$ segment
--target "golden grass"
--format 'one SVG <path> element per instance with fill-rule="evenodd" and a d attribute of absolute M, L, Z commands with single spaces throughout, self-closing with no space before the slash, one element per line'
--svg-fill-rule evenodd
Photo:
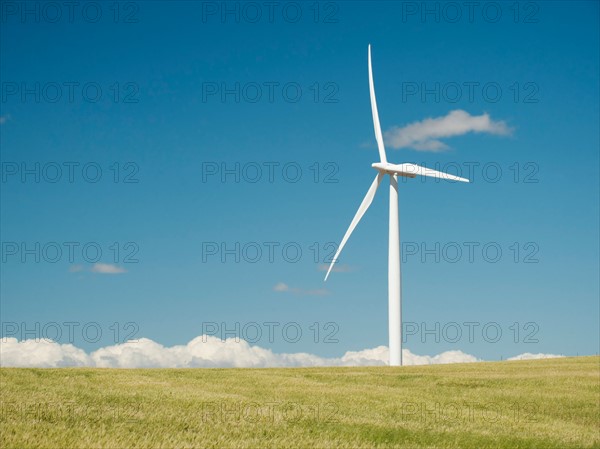
<path fill-rule="evenodd" d="M 1 405 L 0 448 L 119 448 L 222 447 L 257 448 L 274 447 L 321 448 L 390 447 L 415 448 L 600 448 L 600 358 L 595 356 L 541 360 L 390 368 L 386 367 L 255 369 L 28 369 L 0 368 Z"/>

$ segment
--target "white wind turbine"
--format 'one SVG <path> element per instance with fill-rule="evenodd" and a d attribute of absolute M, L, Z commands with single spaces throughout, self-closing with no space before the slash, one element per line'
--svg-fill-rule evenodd
<path fill-rule="evenodd" d="M 390 176 L 389 221 L 388 289 L 389 305 L 389 366 L 402 366 L 401 327 L 401 287 L 398 202 L 398 186 L 397 177 L 402 176 L 414 179 L 418 175 L 465 182 L 469 182 L 468 179 L 437 171 L 409 163 L 397 164 L 392 164 L 387 161 L 378 113 L 374 88 L 371 61 L 371 45 L 368 49 L 368 61 L 370 96 L 375 134 L 381 161 L 371 165 L 378 173 L 358 209 L 336 252 L 325 277 L 326 281 L 343 248 L 351 234 L 364 214 L 371 204 L 381 181 L 386 174 Z"/>

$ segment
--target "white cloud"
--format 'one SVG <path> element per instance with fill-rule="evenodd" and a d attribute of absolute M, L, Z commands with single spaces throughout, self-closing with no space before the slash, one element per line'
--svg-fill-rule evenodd
<path fill-rule="evenodd" d="M 79 366 L 94 366 L 93 361 L 84 351 L 70 344 L 61 344 L 48 340 L 27 340 L 20 342 L 15 338 L 4 338 L 0 340 L 0 366 L 31 367 L 39 367 L 43 368 L 54 367 Z"/>
<path fill-rule="evenodd" d="M 462 135 L 471 132 L 501 135 L 509 135 L 513 132 L 504 121 L 493 121 L 487 113 L 474 117 L 464 110 L 453 110 L 443 117 L 429 118 L 409 124 L 403 127 L 394 127 L 384 133 L 386 144 L 395 149 L 408 147 L 420 151 L 442 151 L 448 148 L 446 144 L 438 139 Z"/>
<path fill-rule="evenodd" d="M 94 273 L 103 274 L 119 274 L 127 272 L 125 269 L 116 265 L 103 263 L 97 263 L 93 265 L 90 271 Z"/>
<path fill-rule="evenodd" d="M 47 340 L 27 340 L 20 342 L 15 338 L 3 338 L 0 342 L 0 367 L 54 367 L 77 366 L 116 368 L 143 368 L 152 367 L 173 368 L 196 367 L 286 367 L 337 366 L 368 366 L 387 365 L 388 348 L 384 346 L 358 351 L 349 351 L 339 358 L 324 358 L 310 353 L 274 353 L 270 350 L 257 346 L 253 346 L 243 340 L 229 339 L 223 341 L 213 336 L 198 336 L 185 345 L 176 345 L 168 348 L 145 337 L 135 341 L 100 348 L 88 355 L 82 350 L 70 344 L 61 344 Z M 459 351 L 447 351 L 434 356 L 417 355 L 404 348 L 403 353 L 404 365 L 416 365 L 481 362 L 481 360 L 472 355 Z M 560 356 L 548 354 L 531 354 L 527 353 L 508 359 L 513 360 L 554 357 Z"/>
<path fill-rule="evenodd" d="M 564 357 L 563 355 L 549 354 L 539 353 L 535 354 L 531 353 L 525 353 L 506 359 L 509 360 L 533 360 L 537 359 L 554 358 Z"/>
<path fill-rule="evenodd" d="M 345 365 L 356 366 L 386 365 L 389 357 L 389 349 L 385 346 L 381 346 L 371 349 L 367 349 L 360 351 L 348 351 L 342 356 L 341 360 Z M 403 349 L 403 358 L 405 358 L 410 351 Z"/>
<path fill-rule="evenodd" d="M 408 358 L 409 362 L 408 364 L 415 365 L 438 364 L 461 363 L 469 363 L 483 361 L 472 355 L 467 354 L 459 350 L 452 350 L 450 351 L 446 351 L 434 356 L 422 356 L 411 354 L 410 353 Z"/>
<path fill-rule="evenodd" d="M 326 289 L 320 288 L 322 289 L 316 289 L 308 290 L 295 287 L 291 287 L 283 282 L 278 282 L 273 288 L 274 291 L 279 292 L 287 292 L 292 293 L 297 295 L 320 296 L 328 295 L 330 292 Z"/>
<path fill-rule="evenodd" d="M 90 267 L 88 267 L 78 264 L 70 265 L 68 271 L 71 273 L 90 272 L 98 274 L 120 274 L 128 272 L 126 269 L 117 265 L 105 263 L 96 263 Z"/>
<path fill-rule="evenodd" d="M 285 292 L 290 290 L 290 287 L 286 284 L 282 282 L 280 282 L 273 287 L 273 290 L 279 292 Z"/>

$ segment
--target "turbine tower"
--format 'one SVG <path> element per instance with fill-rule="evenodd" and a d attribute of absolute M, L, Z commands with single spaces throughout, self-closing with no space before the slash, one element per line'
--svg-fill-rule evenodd
<path fill-rule="evenodd" d="M 378 187 L 385 175 L 390 175 L 389 220 L 388 288 L 389 338 L 389 366 L 402 366 L 401 313 L 401 284 L 400 261 L 399 226 L 398 195 L 398 176 L 414 178 L 418 175 L 464 182 L 470 182 L 467 179 L 416 165 L 411 163 L 393 164 L 387 162 L 386 154 L 379 120 L 374 87 L 371 60 L 371 46 L 368 45 L 368 64 L 370 96 L 375 135 L 379 151 L 380 161 L 371 165 L 378 172 L 342 240 L 329 267 L 325 277 L 326 281 L 343 248 L 351 234 L 371 204 Z"/>

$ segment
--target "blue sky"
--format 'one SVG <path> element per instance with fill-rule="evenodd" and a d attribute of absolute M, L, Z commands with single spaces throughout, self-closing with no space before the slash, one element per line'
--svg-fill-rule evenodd
<path fill-rule="evenodd" d="M 525 353 L 597 354 L 599 337 L 599 230 L 598 2 L 523 2 L 517 11 L 507 3 L 484 2 L 472 14 L 462 8 L 460 20 L 446 3 L 427 3 L 432 13 L 423 15 L 421 2 L 325 2 L 316 10 L 308 4 L 283 3 L 270 14 L 267 6 L 257 2 L 260 19 L 242 3 L 226 3 L 234 13 L 223 16 L 220 2 L 122 2 L 116 21 L 114 5 L 102 4 L 97 23 L 94 8 L 57 11 L 41 2 L 3 4 L 0 36 L 2 200 L 0 221 L 2 234 L 1 315 L 4 337 L 12 332 L 6 322 L 34 328 L 56 321 L 65 332 L 65 322 L 98 323 L 104 335 L 95 343 L 75 332 L 74 345 L 89 350 L 113 343 L 112 323 L 118 323 L 122 341 L 125 323 L 136 322 L 137 334 L 169 346 L 185 343 L 202 333 L 203 323 L 246 324 L 256 322 L 298 323 L 304 336 L 295 344 L 276 331 L 273 343 L 265 336 L 256 344 L 280 352 L 307 352 L 327 357 L 387 344 L 387 185 L 382 189 L 345 248 L 339 263 L 347 272 L 335 272 L 324 285 L 321 267 L 334 242 L 339 242 L 376 172 L 369 166 L 378 159 L 369 104 L 366 45 L 373 45 L 373 66 L 381 123 L 384 131 L 459 111 L 506 124 L 507 133 L 472 132 L 439 140 L 449 147 L 442 151 L 387 148 L 389 161 L 418 163 L 473 177 L 472 184 L 411 180 L 400 183 L 400 240 L 418 254 L 405 254 L 403 269 L 403 321 L 435 329 L 453 323 L 478 322 L 473 341 L 410 335 L 405 345 L 414 353 L 431 355 L 455 348 L 488 360 Z M 499 341 L 483 337 L 481 329 L 491 323 L 503 331 Z M 221 252 L 222 246 L 235 250 L 241 261 Z M 497 263 L 490 262 L 496 247 L 503 252 Z M 335 328 L 335 344 L 322 341 Z M 69 259 L 66 242 L 73 242 L 73 260 Z M 470 262 L 465 241 L 476 249 Z M 422 245 L 434 251 L 422 260 Z M 453 264 L 455 247 L 465 250 Z M 99 246 L 103 255 L 96 261 L 93 252 Z M 315 344 L 313 322 L 321 331 Z M 524 342 L 531 331 L 538 342 Z M 52 183 L 58 166 L 63 177 Z M 53 244 L 64 249 L 56 258 Z M 34 253 L 22 255 L 22 244 Z M 253 183 L 258 166 L 262 177 Z"/>

